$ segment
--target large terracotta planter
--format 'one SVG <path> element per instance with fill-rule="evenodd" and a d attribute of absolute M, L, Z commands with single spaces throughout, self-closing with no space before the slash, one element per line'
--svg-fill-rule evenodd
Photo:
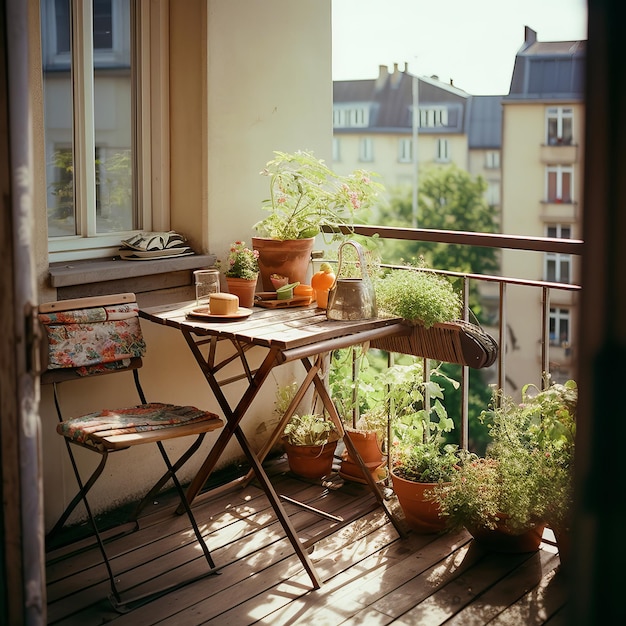
<path fill-rule="evenodd" d="M 238 296 L 239 300 L 239 307 L 250 308 L 254 305 L 254 297 L 258 280 L 256 278 L 252 280 L 242 278 L 226 277 L 227 284 L 229 293 Z"/>
<path fill-rule="evenodd" d="M 430 534 L 439 533 L 446 530 L 446 520 L 440 516 L 440 509 L 438 504 L 427 499 L 427 495 L 440 485 L 437 483 L 424 483 L 409 481 L 391 472 L 392 484 L 399 503 L 404 513 L 407 524 L 411 529 L 421 534 Z"/>
<path fill-rule="evenodd" d="M 495 529 L 491 529 L 483 527 L 467 527 L 467 529 L 478 543 L 486 549 L 494 552 L 513 553 L 523 553 L 534 552 L 538 550 L 541 543 L 545 524 L 539 524 L 530 528 L 525 531 L 515 533 L 507 528 L 504 515 Z"/>
<path fill-rule="evenodd" d="M 386 476 L 386 471 L 384 467 L 385 459 L 379 444 L 377 435 L 375 431 L 351 429 L 346 428 L 344 438 L 349 437 L 364 463 L 376 482 L 383 480 Z M 341 456 L 342 459 L 339 473 L 342 478 L 356 482 L 365 483 L 365 479 L 363 475 L 362 469 L 346 448 Z"/>
<path fill-rule="evenodd" d="M 323 446 L 295 446 L 291 444 L 284 438 L 282 440 L 287 456 L 290 469 L 293 473 L 305 478 L 314 479 L 321 478 L 330 474 L 332 470 L 333 459 L 335 450 L 337 446 L 337 439 L 330 441 Z"/>
<path fill-rule="evenodd" d="M 310 261 L 315 238 L 288 240 L 284 241 L 257 237 L 252 237 L 252 243 L 253 249 L 259 252 L 258 262 L 264 291 L 274 291 L 275 288 L 270 279 L 271 274 L 276 274 L 288 277 L 290 283 L 299 282 L 306 285 Z"/>

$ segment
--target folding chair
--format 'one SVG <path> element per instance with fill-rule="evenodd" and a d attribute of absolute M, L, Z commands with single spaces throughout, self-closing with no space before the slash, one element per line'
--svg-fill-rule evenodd
<path fill-rule="evenodd" d="M 78 491 L 48 535 L 48 541 L 63 528 L 73 510 L 83 501 L 109 577 L 111 590 L 110 600 L 115 608 L 122 611 L 147 599 L 187 584 L 188 580 L 158 591 L 124 600 L 118 589 L 102 533 L 97 526 L 87 495 L 102 473 L 111 452 L 134 449 L 139 445 L 155 442 L 168 470 L 140 502 L 132 518 L 133 531 L 139 528 L 137 517 L 146 502 L 151 501 L 168 481 L 172 480 L 209 566 L 208 571 L 194 580 L 216 572 L 215 564 L 202 536 L 176 473 L 198 449 L 206 433 L 223 427 L 223 422 L 217 415 L 189 406 L 147 402 L 139 380 L 138 370 L 141 366 L 145 345 L 140 326 L 135 295 L 130 293 L 84 298 L 42 304 L 39 308 L 39 319 L 45 330 L 43 335 L 47 345 L 43 351 L 42 383 L 53 385 L 55 405 L 59 421 L 56 432 L 63 436 L 78 485 Z M 63 418 L 58 386 L 65 381 L 131 371 L 141 404 L 130 408 L 112 409 L 99 408 L 94 412 L 71 418 Z M 86 481 L 82 480 L 72 447 L 79 446 L 101 455 L 100 462 Z M 196 436 L 192 444 L 175 463 L 171 463 L 162 441 L 190 435 Z"/>

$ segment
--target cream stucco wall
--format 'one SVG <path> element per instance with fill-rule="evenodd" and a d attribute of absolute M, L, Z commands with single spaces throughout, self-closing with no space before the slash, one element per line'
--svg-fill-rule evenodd
<path fill-rule="evenodd" d="M 570 224 L 573 238 L 580 238 L 582 225 L 582 197 L 584 121 L 584 107 L 579 103 L 505 102 L 503 124 L 502 176 L 502 233 L 540 237 L 546 236 L 545 228 L 547 224 Z M 539 343 L 541 335 L 541 294 L 539 290 L 520 287 L 509 288 L 506 305 L 508 324 L 516 340 L 507 357 L 507 377 L 518 387 L 529 382 L 540 383 L 535 379 L 541 365 Z M 575 155 L 574 162 L 564 161 L 573 167 L 573 203 L 559 205 L 546 203 L 546 167 L 559 158 L 557 150 L 569 157 Z M 547 106 L 565 106 L 574 108 L 573 140 L 576 148 L 546 149 L 546 110 Z M 502 256 L 502 274 L 533 280 L 544 280 L 544 253 L 504 250 Z M 572 304 L 571 336 L 575 338 L 577 331 L 577 318 L 575 300 L 570 294 L 554 294 L 550 304 Z M 580 260 L 573 258 L 573 282 L 579 284 Z M 550 357 L 558 360 L 563 357 L 563 349 L 552 347 Z M 573 375 L 566 358 L 562 377 Z M 538 320 L 532 325 L 528 320 Z M 554 371 L 559 375 L 557 364 Z M 572 346 L 575 355 L 576 346 Z"/>
<path fill-rule="evenodd" d="M 275 150 L 308 149 L 330 162 L 332 141 L 331 0 L 236 0 L 164 0 L 159 3 L 169 23 L 167 102 L 159 103 L 160 111 L 169 111 L 169 136 L 158 140 L 171 148 L 153 178 L 167 177 L 169 188 L 169 227 L 187 234 L 196 250 L 224 254 L 230 242 L 238 239 L 251 240 L 253 224 L 262 218 L 261 201 L 267 194 L 267 180 L 258 174 Z M 188 403 L 220 412 L 182 337 L 176 331 L 142 322 L 149 348 L 141 376 L 149 399 Z M 39 39 L 38 1 L 30 0 L 32 8 L 33 70 L 31 80 L 34 108 L 34 150 L 40 164 L 36 172 L 37 239 L 36 250 L 41 302 L 55 298 L 55 292 L 49 288 L 45 199 L 45 173 L 43 167 L 43 125 Z M 50 388 L 42 389 L 41 419 L 44 436 L 44 492 L 46 527 L 50 528 L 75 490 L 62 439 L 54 434 L 55 417 Z M 135 455 L 113 455 L 107 480 L 93 493 L 94 510 L 114 506 L 134 497 L 163 468 L 152 463 L 148 449 Z M 64 393 L 70 415 L 115 401 L 121 404 L 136 402 L 130 391 L 104 379 L 70 384 Z M 275 387 L 302 373 L 286 367 L 278 369 L 252 408 L 244 427 L 254 446 L 259 444 L 277 416 L 272 414 Z M 237 445 L 232 444 L 223 458 L 222 465 L 242 455 Z M 232 385 L 226 395 L 235 399 L 242 386 Z M 186 472 L 189 476 L 201 461 L 201 454 Z M 80 455 L 81 466 L 94 460 Z M 218 435 L 209 435 L 205 449 Z"/>

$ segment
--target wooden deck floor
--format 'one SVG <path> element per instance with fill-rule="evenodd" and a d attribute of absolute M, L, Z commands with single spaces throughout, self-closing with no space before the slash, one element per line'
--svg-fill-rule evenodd
<path fill-rule="evenodd" d="M 48 623 L 87 625 L 115 622 L 116 626 L 166 624 L 185 625 L 312 624 L 316 626 L 361 625 L 427 625 L 534 624 L 565 625 L 566 580 L 559 570 L 559 557 L 547 534 L 539 552 L 533 554 L 507 555 L 484 552 L 467 533 L 424 536 L 411 533 L 402 540 L 364 486 L 348 482 L 340 489 L 316 487 L 289 476 L 284 463 L 276 460 L 271 466 L 272 480 L 278 492 L 308 503 L 346 519 L 358 515 L 352 522 L 337 523 L 290 504 L 286 507 L 302 541 L 317 537 L 309 552 L 324 585 L 315 591 L 260 488 L 253 483 L 194 505 L 194 511 L 217 565 L 224 566 L 219 575 L 208 576 L 121 615 L 108 602 L 109 584 L 97 549 L 84 546 L 77 554 L 63 558 L 64 549 L 49 553 L 47 569 Z M 172 515 L 175 504 L 164 498 L 142 517 L 139 531 L 115 540 L 113 566 L 123 589 L 149 590 L 202 573 L 207 566 L 185 516 Z"/>

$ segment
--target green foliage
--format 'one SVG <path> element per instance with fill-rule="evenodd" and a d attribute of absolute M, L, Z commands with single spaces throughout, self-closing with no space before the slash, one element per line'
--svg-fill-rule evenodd
<path fill-rule="evenodd" d="M 466 172 L 454 166 L 446 168 L 434 168 L 421 175 L 418 199 L 418 224 L 419 228 L 491 233 L 497 232 L 496 213 L 495 208 L 488 205 L 484 198 L 486 183 L 481 177 L 474 178 Z M 500 263 L 496 250 L 482 247 L 429 242 L 394 241 L 386 239 L 382 256 L 388 264 L 411 263 L 423 256 L 429 267 L 467 273 L 488 274 L 496 272 Z M 410 187 L 394 190 L 387 207 L 380 208 L 380 223 L 390 226 L 410 227 L 412 223 L 412 196 Z M 480 318 L 480 304 L 476 287 L 472 286 L 470 297 L 471 308 Z"/>
<path fill-rule="evenodd" d="M 480 415 L 488 426 L 492 441 L 484 458 L 468 453 L 463 453 L 458 471 L 453 473 L 451 484 L 438 489 L 434 496 L 452 527 L 483 525 L 493 529 L 502 516 L 506 516 L 506 525 L 512 532 L 520 532 L 540 522 L 546 522 L 554 526 L 568 527 L 571 510 L 577 389 L 574 381 L 569 381 L 563 385 L 548 385 L 543 391 L 527 384 L 523 390 L 522 402 L 518 404 L 510 397 L 500 392 L 494 392 L 491 406 Z"/>
<path fill-rule="evenodd" d="M 290 419 L 284 430 L 283 434 L 288 443 L 295 446 L 314 446 L 318 445 L 323 446 L 333 439 L 333 435 L 336 435 L 336 430 L 332 422 L 325 419 L 323 415 L 317 414 L 304 414 L 302 415 L 294 414 Z"/>
<path fill-rule="evenodd" d="M 332 171 L 324 162 L 309 152 L 298 151 L 294 153 L 275 152 L 275 158 L 269 161 L 261 174 L 270 177 L 270 197 L 263 201 L 263 206 L 271 214 L 254 226 L 261 236 L 281 240 L 314 237 L 320 232 L 320 227 L 326 225 L 334 227 L 355 221 L 361 213 L 372 206 L 384 186 L 372 180 L 374 175 L 359 169 L 347 176 L 341 176 Z"/>
<path fill-rule="evenodd" d="M 259 271 L 258 260 L 259 252 L 245 246 L 245 242 L 241 241 L 234 241 L 229 248 L 228 265 L 224 276 L 252 280 L 257 278 Z"/>
<path fill-rule="evenodd" d="M 457 382 L 448 378 L 437 369 L 431 371 L 430 376 L 424 379 L 423 360 L 407 357 L 407 362 L 386 367 L 381 363 L 372 366 L 369 362 L 375 360 L 377 351 L 364 352 L 359 349 L 356 355 L 352 348 L 333 353 L 329 378 L 332 399 L 338 406 L 344 420 L 349 420 L 356 405 L 363 418 L 356 423 L 357 428 L 366 426 L 380 433 L 386 428 L 388 419 L 391 425 L 391 443 L 389 447 L 392 470 L 405 479 L 426 482 L 436 482 L 446 479 L 456 462 L 456 446 L 447 443 L 445 436 L 453 430 L 454 422 L 448 417 L 443 401 L 443 389 L 437 380 L 444 381 L 451 386 L 458 386 Z"/>
<path fill-rule="evenodd" d="M 420 268 L 413 269 L 394 269 L 374 282 L 379 315 L 399 316 L 408 321 L 421 323 L 427 328 L 438 322 L 447 322 L 461 317 L 461 299 L 448 280 L 444 277 L 426 269 Z"/>

